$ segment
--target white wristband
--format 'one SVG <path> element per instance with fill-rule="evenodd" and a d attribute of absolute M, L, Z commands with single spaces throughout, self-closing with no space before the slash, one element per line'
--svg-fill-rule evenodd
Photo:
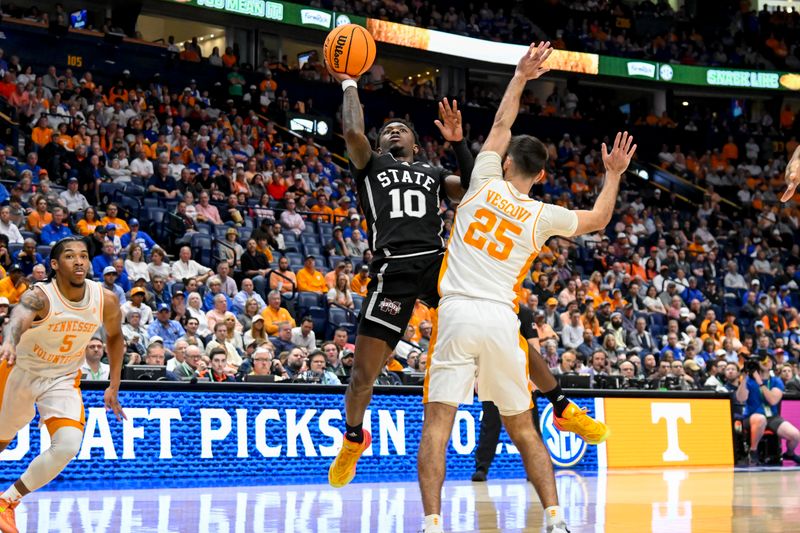
<path fill-rule="evenodd" d="M 343 92 L 347 90 L 346 89 L 350 87 L 357 88 L 357 82 L 351 79 L 347 79 L 342 82 L 341 85 Z"/>

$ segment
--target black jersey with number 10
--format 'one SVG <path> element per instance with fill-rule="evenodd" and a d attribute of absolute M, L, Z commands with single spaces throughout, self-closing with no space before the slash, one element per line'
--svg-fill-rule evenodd
<path fill-rule="evenodd" d="M 445 244 L 442 236 L 443 222 L 439 214 L 439 206 L 444 194 L 442 180 L 449 172 L 433 167 L 428 163 L 417 161 L 411 163 L 397 160 L 390 154 L 378 154 L 374 152 L 364 169 L 351 168 L 356 179 L 359 202 L 367 220 L 370 247 L 376 257 L 405 257 L 443 250 Z"/>

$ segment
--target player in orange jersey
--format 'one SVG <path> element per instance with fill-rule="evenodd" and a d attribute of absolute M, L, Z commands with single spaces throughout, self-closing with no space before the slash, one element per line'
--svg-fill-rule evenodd
<path fill-rule="evenodd" d="M 18 480 L 0 495 L 0 533 L 17 533 L 14 510 L 25 495 L 44 486 L 57 476 L 77 454 L 81 445 L 85 421 L 83 403 L 80 388 L 81 370 L 86 346 L 101 326 L 105 327 L 110 365 L 110 384 L 104 395 L 105 406 L 121 420 L 125 416 L 118 400 L 118 394 L 124 350 L 120 307 L 117 297 L 97 282 L 86 279 L 91 264 L 87 244 L 83 238 L 69 237 L 58 241 L 51 251 L 51 268 L 54 274 L 49 282 L 37 284 L 23 295 L 20 302 L 13 310 L 4 332 L 4 342 L 0 351 L 0 452 L 7 447 L 18 431 L 30 423 L 34 416 L 34 406 L 38 409 L 42 425 L 47 427 L 51 440 L 51 446 L 34 459 Z"/>
<path fill-rule="evenodd" d="M 491 401 L 497 406 L 510 437 L 520 451 L 528 478 L 532 481 L 545 508 L 548 533 L 567 533 L 566 525 L 558 501 L 552 471 L 541 468 L 551 460 L 531 421 L 532 399 L 528 368 L 528 343 L 520 337 L 515 303 L 519 285 L 546 241 L 554 235 L 570 237 L 602 230 L 610 221 L 622 176 L 636 148 L 628 134 L 618 134 L 610 154 L 603 143 L 602 153 L 606 171 L 605 185 L 591 211 L 572 211 L 529 198 L 530 187 L 544 179 L 548 151 L 543 143 L 532 136 L 510 136 L 519 108 L 520 97 L 527 81 L 537 78 L 548 70 L 544 65 L 551 52 L 549 42 L 531 46 L 521 60 L 501 102 L 491 131 L 475 163 L 468 190 L 459 206 L 439 276 L 440 305 L 438 311 L 438 324 L 431 341 L 423 398 L 425 408 L 423 429 L 418 458 L 419 480 L 425 514 L 425 533 L 442 533 L 441 492 L 445 474 L 445 454 L 458 405 L 472 402 L 475 379 L 481 401 Z M 554 421 L 561 430 L 578 430 L 595 442 L 602 442 L 608 435 L 608 427 L 584 415 L 572 404 Z"/>

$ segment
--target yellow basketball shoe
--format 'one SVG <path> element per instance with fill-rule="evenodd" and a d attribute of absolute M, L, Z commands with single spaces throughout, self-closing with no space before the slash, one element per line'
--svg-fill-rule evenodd
<path fill-rule="evenodd" d="M 328 477 L 330 485 L 335 488 L 339 488 L 343 487 L 352 481 L 356 474 L 356 468 L 358 460 L 371 444 L 371 434 L 368 430 L 363 430 L 363 443 L 357 443 L 350 441 L 344 437 L 342 447 L 329 469 L 329 473 Z"/>
<path fill-rule="evenodd" d="M 19 502 L 10 502 L 4 499 L 0 499 L 0 532 L 5 533 L 18 533 L 18 530 L 16 526 L 14 509 L 16 508 Z"/>
<path fill-rule="evenodd" d="M 580 408 L 572 402 L 569 402 L 569 406 L 565 409 L 560 417 L 554 415 L 554 425 L 561 431 L 572 432 L 579 436 L 588 444 L 596 445 L 601 443 L 607 439 L 610 434 L 610 430 L 605 424 L 594 419 L 586 414 L 587 410 L 584 408 Z"/>

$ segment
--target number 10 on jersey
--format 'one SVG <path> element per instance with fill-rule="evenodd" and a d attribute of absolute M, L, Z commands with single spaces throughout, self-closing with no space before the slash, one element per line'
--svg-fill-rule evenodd
<path fill-rule="evenodd" d="M 389 193 L 391 198 L 392 208 L 390 214 L 391 219 L 407 217 L 421 218 L 425 216 L 426 212 L 425 195 L 421 191 L 412 189 L 392 189 Z"/>

